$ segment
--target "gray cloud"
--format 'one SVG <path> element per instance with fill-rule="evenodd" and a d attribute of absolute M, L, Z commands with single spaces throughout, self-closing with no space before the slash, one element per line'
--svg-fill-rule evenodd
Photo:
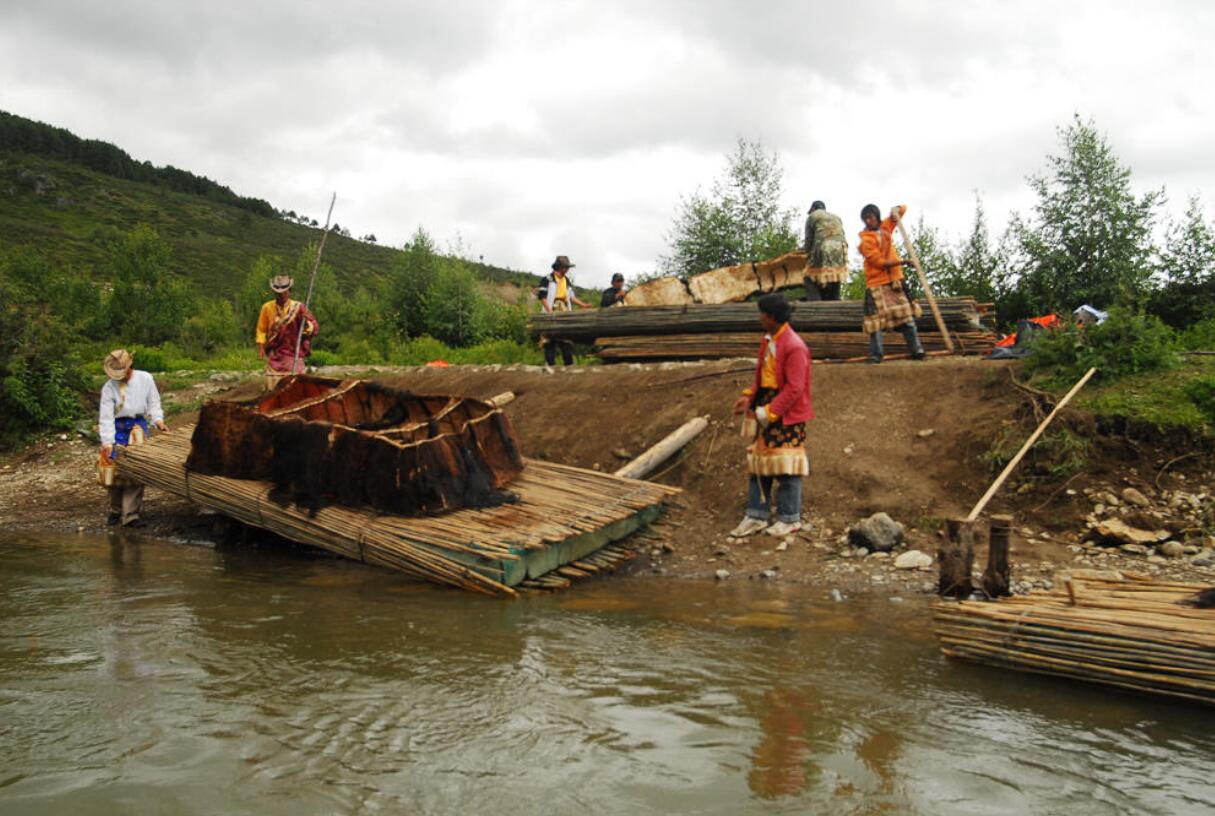
<path fill-rule="evenodd" d="M 554 4 L 449 2 L 327 4 L 311 2 L 177 4 L 118 0 L 106 4 L 48 0 L 7 6 L 0 42 L 0 107 L 116 143 L 138 157 L 188 168 L 284 207 L 318 216 L 329 189 L 339 188 L 340 222 L 399 244 L 421 223 L 443 240 L 458 231 L 491 261 L 532 268 L 558 250 L 583 257 L 587 275 L 617 265 L 629 272 L 652 267 L 679 197 L 709 183 L 736 138 L 760 139 L 784 158 L 789 205 L 801 211 L 811 190 L 848 216 L 869 199 L 885 205 L 901 197 L 954 235 L 968 229 L 975 187 L 984 190 L 995 232 L 1010 205 L 1025 206 L 1025 175 L 1038 171 L 1074 111 L 1094 116 L 1144 188 L 1166 184 L 1179 208 L 1190 191 L 1210 195 L 1215 166 L 1207 151 L 1215 126 L 1200 91 L 1215 77 L 1206 49 L 1215 28 L 1215 9 L 1204 3 L 1103 3 L 947 4 L 898 0 L 873 8 L 777 0 L 752 5 L 723 0 Z"/>

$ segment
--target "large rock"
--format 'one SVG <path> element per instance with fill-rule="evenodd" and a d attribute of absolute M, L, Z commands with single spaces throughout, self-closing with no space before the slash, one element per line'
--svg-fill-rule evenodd
<path fill-rule="evenodd" d="M 1099 522 L 1092 530 L 1092 536 L 1102 543 L 1113 546 L 1132 544 L 1137 546 L 1152 547 L 1162 540 L 1167 540 L 1171 534 L 1165 530 L 1145 530 L 1130 526 L 1120 518 L 1111 518 Z"/>
<path fill-rule="evenodd" d="M 1140 491 L 1132 487 L 1127 487 L 1122 492 L 1122 496 L 1123 500 L 1130 504 L 1141 507 L 1148 507 L 1151 503 Z"/>
<path fill-rule="evenodd" d="M 934 561 L 933 557 L 918 550 L 913 549 L 905 552 L 896 557 L 893 563 L 895 568 L 900 569 L 920 569 L 932 567 Z"/>
<path fill-rule="evenodd" d="M 889 552 L 902 542 L 905 528 L 884 512 L 878 512 L 852 526 L 848 532 L 849 543 L 856 547 L 863 547 L 872 552 Z"/>
<path fill-rule="evenodd" d="M 1170 558 L 1181 558 L 1184 554 L 1184 545 L 1179 542 L 1173 541 L 1169 541 L 1160 545 L 1158 549 L 1161 555 Z"/>

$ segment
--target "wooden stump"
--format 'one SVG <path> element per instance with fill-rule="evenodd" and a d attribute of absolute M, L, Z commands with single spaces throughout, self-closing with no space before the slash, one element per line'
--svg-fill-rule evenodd
<path fill-rule="evenodd" d="M 971 576 L 974 557 L 974 523 L 965 519 L 948 519 L 947 524 L 947 540 L 938 551 L 939 574 L 938 593 L 941 597 L 967 598 L 974 590 Z"/>
<path fill-rule="evenodd" d="M 993 599 L 1010 595 L 1010 567 L 1009 556 L 1010 536 L 1013 519 L 1012 515 L 992 515 L 991 520 L 988 558 L 982 581 L 982 589 L 988 597 Z"/>

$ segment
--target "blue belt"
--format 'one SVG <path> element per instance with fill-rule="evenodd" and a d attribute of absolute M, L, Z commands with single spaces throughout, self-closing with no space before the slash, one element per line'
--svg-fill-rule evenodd
<path fill-rule="evenodd" d="M 143 431 L 146 438 L 149 432 L 147 418 L 141 415 L 134 417 L 119 417 L 114 419 L 115 429 L 115 445 L 111 452 L 111 459 L 116 459 L 118 446 L 125 446 L 129 445 L 130 434 L 133 428 L 138 425 Z"/>

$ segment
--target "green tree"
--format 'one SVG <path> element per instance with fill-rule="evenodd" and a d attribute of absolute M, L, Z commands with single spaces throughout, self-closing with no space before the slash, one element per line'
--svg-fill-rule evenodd
<path fill-rule="evenodd" d="M 244 337 L 240 322 L 237 318 L 232 302 L 223 298 L 202 301 L 196 313 L 186 319 L 181 334 L 181 341 L 191 354 L 195 355 L 200 352 L 209 355 L 219 352 L 221 349 L 242 344 Z M 251 333 L 248 342 L 253 342 Z"/>
<path fill-rule="evenodd" d="M 974 296 L 980 303 L 996 302 L 1006 282 L 1007 259 L 1002 247 L 998 245 L 993 247 L 986 222 L 985 212 L 981 198 L 976 192 L 974 219 L 970 234 L 957 251 L 957 280 L 954 288 L 956 294 Z"/>
<path fill-rule="evenodd" d="M 417 337 L 427 333 L 430 290 L 439 276 L 440 257 L 435 250 L 435 244 L 426 231 L 419 226 L 396 260 L 388 286 L 388 301 L 396 328 L 400 335 L 407 337 Z"/>
<path fill-rule="evenodd" d="M 123 344 L 155 345 L 179 337 L 186 318 L 193 310 L 195 298 L 187 282 L 172 271 L 172 251 L 167 242 L 163 241 L 151 227 L 139 225 L 111 250 L 109 261 L 112 290 L 107 302 L 111 328 Z"/>
<path fill-rule="evenodd" d="M 1131 188 L 1131 170 L 1120 162 L 1103 135 L 1077 115 L 1070 126 L 1060 131 L 1063 155 L 1049 157 L 1047 174 L 1029 177 L 1029 183 L 1038 198 L 1029 222 L 1014 215 L 1012 227 L 1017 248 L 1016 268 L 1019 278 L 1018 286 L 1029 308 L 1040 311 L 1069 310 L 1085 302 L 1103 307 L 1120 302 L 1136 302 L 1150 287 L 1152 250 L 1151 233 L 1158 205 L 1163 201 L 1163 191 L 1152 191 L 1136 198 Z"/>
<path fill-rule="evenodd" d="M 727 165 L 724 175 L 715 180 L 708 196 L 698 191 L 681 200 L 669 237 L 670 251 L 658 260 L 665 274 L 686 277 L 715 268 L 774 257 L 797 248 L 798 236 L 790 227 L 793 212 L 781 209 L 783 171 L 776 153 L 765 151 L 760 143 L 739 139 L 734 152 L 726 156 Z"/>
<path fill-rule="evenodd" d="M 239 331 L 240 342 L 250 344 L 254 342 L 256 326 L 262 305 L 275 296 L 268 283 L 274 276 L 285 273 L 281 259 L 276 256 L 263 255 L 257 258 L 234 297 L 234 309 Z"/>
<path fill-rule="evenodd" d="M 480 340 L 478 315 L 482 299 L 475 280 L 465 263 L 456 258 L 444 259 L 426 295 L 426 323 L 429 334 L 450 346 L 457 347 L 472 345 Z"/>
<path fill-rule="evenodd" d="M 1170 223 L 1158 263 L 1161 286 L 1150 301 L 1149 309 L 1174 327 L 1184 327 L 1206 318 L 1215 317 L 1215 232 L 1207 222 L 1198 196 L 1191 196 L 1182 223 Z"/>
<path fill-rule="evenodd" d="M 6 446 L 21 441 L 25 431 L 48 426 L 65 427 L 79 412 L 81 407 L 78 395 L 84 384 L 79 373 L 80 361 L 75 350 L 80 338 L 81 325 L 73 319 L 65 320 L 46 306 L 44 289 L 55 268 L 47 259 L 32 250 L 24 249 L 9 257 L 0 258 L 0 445 Z"/>
<path fill-rule="evenodd" d="M 921 215 L 909 232 L 909 237 L 923 268 L 925 275 L 935 294 L 941 296 L 960 294 L 956 289 L 959 277 L 957 263 L 952 249 L 936 228 L 928 226 Z M 913 266 L 909 265 L 904 268 L 904 279 L 912 292 L 919 292 L 919 282 Z M 904 258 L 911 257 L 905 246 L 902 254 Z"/>

